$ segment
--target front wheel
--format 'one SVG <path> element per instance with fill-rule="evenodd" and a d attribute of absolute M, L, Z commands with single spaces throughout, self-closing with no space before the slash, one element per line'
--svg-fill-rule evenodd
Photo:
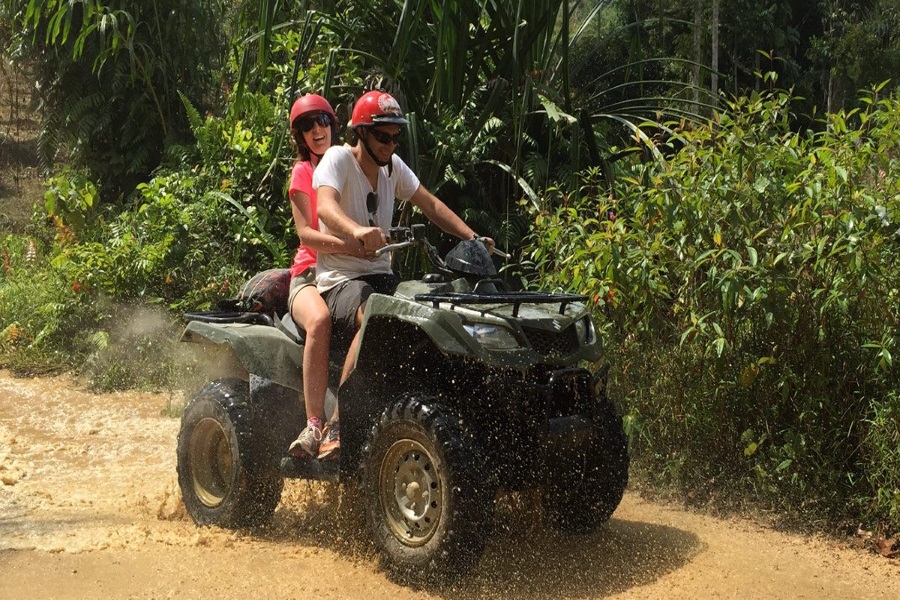
<path fill-rule="evenodd" d="M 629 458 L 627 448 L 627 441 L 621 418 L 608 400 L 599 409 L 595 419 L 593 436 L 587 450 L 553 468 L 549 478 L 551 482 L 543 489 L 543 500 L 544 514 L 552 526 L 562 531 L 572 533 L 590 533 L 610 518 L 622 499 L 628 480 Z"/>
<path fill-rule="evenodd" d="M 259 525 L 270 519 L 280 499 L 284 480 L 268 458 L 264 437 L 254 430 L 247 383 L 237 380 L 215 381 L 205 386 L 186 406 L 177 443 L 177 468 L 179 485 L 187 512 L 197 525 L 214 525 L 229 528 Z"/>
<path fill-rule="evenodd" d="M 461 575 L 474 566 L 480 558 L 493 521 L 493 508 L 496 486 L 483 467 L 484 457 L 473 437 L 463 431 L 458 417 L 432 399 L 411 397 L 399 401 L 384 411 L 371 432 L 363 454 L 363 489 L 365 494 L 367 523 L 384 564 L 393 573 L 405 579 L 425 581 Z"/>

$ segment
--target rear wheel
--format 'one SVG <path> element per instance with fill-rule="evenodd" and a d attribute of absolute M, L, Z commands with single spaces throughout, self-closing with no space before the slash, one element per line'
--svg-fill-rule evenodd
<path fill-rule="evenodd" d="M 224 380 L 208 384 L 192 399 L 185 409 L 177 445 L 177 467 L 179 483 L 187 512 L 198 525 L 215 525 L 230 528 L 259 525 L 270 519 L 279 501 L 284 481 L 272 463 L 262 437 L 254 432 L 252 413 L 248 400 L 249 393 L 247 384 L 239 380 Z"/>
<path fill-rule="evenodd" d="M 609 401 L 603 403 L 596 418 L 593 437 L 586 451 L 566 461 L 560 466 L 554 467 L 549 484 L 543 489 L 543 502 L 544 514 L 551 525 L 562 531 L 573 533 L 589 533 L 608 520 L 620 503 L 627 485 L 629 460 L 627 449 L 627 440 L 620 417 Z"/>
<path fill-rule="evenodd" d="M 429 398 L 408 398 L 386 409 L 372 430 L 363 453 L 363 488 L 365 493 L 367 522 L 384 564 L 390 571 L 404 579 L 424 581 L 456 576 L 464 573 L 474 566 L 480 557 L 491 528 L 496 485 L 489 479 L 483 479 L 483 455 L 474 439 L 463 432 L 455 415 Z"/>

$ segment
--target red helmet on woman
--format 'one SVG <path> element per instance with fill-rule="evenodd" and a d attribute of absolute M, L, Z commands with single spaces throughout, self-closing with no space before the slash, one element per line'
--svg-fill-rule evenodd
<path fill-rule="evenodd" d="M 376 90 L 368 92 L 359 98 L 354 106 L 351 117 L 350 128 L 369 127 L 385 124 L 405 125 L 409 123 L 404 117 L 399 104 L 395 98 L 386 92 Z"/>
<path fill-rule="evenodd" d="M 335 124 L 337 119 L 333 109 L 325 98 L 317 94 L 308 94 L 296 99 L 290 110 L 289 123 L 292 127 L 297 118 L 301 117 L 309 113 L 318 112 L 323 112 L 329 115 Z"/>
<path fill-rule="evenodd" d="M 307 94 L 294 101 L 289 114 L 289 125 L 291 129 L 291 137 L 296 147 L 299 157 L 304 160 L 310 160 L 311 154 L 321 159 L 320 154 L 311 151 L 306 142 L 298 121 L 307 115 L 315 113 L 323 113 L 329 116 L 331 123 L 330 127 L 331 133 L 331 145 L 338 144 L 338 123 L 334 110 L 325 98 L 316 94 Z"/>

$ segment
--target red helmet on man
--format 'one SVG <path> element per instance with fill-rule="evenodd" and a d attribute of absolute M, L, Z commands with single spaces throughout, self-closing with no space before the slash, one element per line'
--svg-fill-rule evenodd
<path fill-rule="evenodd" d="M 296 119 L 310 113 L 317 112 L 323 112 L 327 114 L 331 117 L 333 123 L 337 122 L 336 116 L 331 106 L 325 98 L 317 94 L 307 94 L 294 101 L 290 111 L 289 123 L 292 127 Z"/>
<path fill-rule="evenodd" d="M 352 113 L 350 127 L 354 129 L 358 127 L 370 127 L 387 124 L 405 125 L 409 123 L 404 117 L 399 104 L 395 98 L 386 92 L 375 90 L 362 95 L 355 104 Z"/>

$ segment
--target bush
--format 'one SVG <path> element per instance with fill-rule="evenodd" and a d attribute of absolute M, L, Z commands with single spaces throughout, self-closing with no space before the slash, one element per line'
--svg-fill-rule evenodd
<path fill-rule="evenodd" d="M 174 310 L 182 306 L 193 309 L 229 294 L 228 276 L 241 281 L 243 276 L 228 265 L 228 257 L 207 261 L 205 252 L 188 247 L 198 237 L 190 227 L 181 232 L 177 218 L 190 218 L 190 209 L 162 211 L 155 204 L 140 223 L 145 228 L 152 220 L 156 228 L 170 232 L 153 241 L 124 216 L 101 231 L 118 233 L 105 243 L 77 240 L 73 231 L 57 219 L 50 224 L 36 222 L 30 235 L 5 236 L 0 242 L 0 365 L 24 373 L 73 371 L 82 374 L 95 389 L 155 388 L 175 384 L 183 374 L 176 357 L 180 317 Z M 190 281 L 191 274 L 212 278 L 217 270 L 225 274 L 222 279 L 211 279 L 210 284 L 195 288 Z M 171 268 L 179 254 L 182 261 L 178 268 Z"/>
<path fill-rule="evenodd" d="M 0 364 L 26 371 L 62 370 L 78 362 L 93 351 L 91 341 L 78 333 L 86 329 L 96 328 L 101 320 L 102 307 L 86 299 L 79 288 L 62 273 L 50 267 L 52 245 L 34 235 L 7 235 L 0 239 L 0 255 L 3 259 L 0 268 Z"/>
<path fill-rule="evenodd" d="M 568 195 L 552 189 L 543 210 L 534 211 L 531 257 L 539 277 L 561 288 L 592 294 L 617 374 L 617 385 L 628 406 L 627 418 L 637 463 L 652 482 L 677 485 L 699 499 L 732 494 L 784 512 L 805 511 L 806 522 L 816 517 L 834 523 L 872 518 L 900 528 L 897 510 L 896 454 L 895 390 L 900 382 L 893 364 L 898 318 L 900 192 L 898 140 L 900 101 L 866 96 L 867 111 L 830 115 L 821 134 L 791 131 L 790 94 L 775 91 L 735 101 L 710 126 L 670 129 L 673 141 L 684 148 L 667 159 L 652 144 L 641 153 L 652 159 L 636 163 L 605 193 L 596 174 L 585 173 L 584 188 Z"/>
<path fill-rule="evenodd" d="M 244 280 L 249 272 L 287 264 L 289 244 L 297 238 L 290 221 L 290 208 L 283 193 L 288 162 L 278 160 L 273 151 L 277 145 L 269 125 L 275 117 L 271 103 L 264 98 L 250 98 L 254 107 L 245 119 L 193 116 L 198 143 L 196 148 L 182 148 L 181 156 L 173 149 L 173 162 L 147 183 L 139 184 L 129 204 L 124 209 L 106 207 L 106 213 L 93 208 L 90 183 L 70 171 L 52 180 L 47 195 L 47 207 L 59 226 L 69 231 L 70 242 L 61 248 L 53 264 L 71 281 L 93 293 L 104 294 L 119 301 L 160 303 L 173 310 L 202 308 L 227 295 Z"/>
<path fill-rule="evenodd" d="M 240 284 L 255 271 L 288 265 L 297 242 L 286 194 L 286 179 L 293 161 L 287 137 L 286 92 L 280 81 L 271 96 L 243 91 L 241 102 L 223 117 L 200 114 L 185 97 L 181 97 L 197 144 L 170 146 L 164 164 L 148 182 L 139 184 L 127 201 L 115 204 L 98 202 L 97 185 L 83 172 L 66 168 L 48 181 L 45 204 L 50 220 L 41 215 L 30 238 L 9 238 L 3 242 L 5 260 L 0 289 L 0 363 L 29 370 L 53 368 L 83 372 L 99 387 L 164 384 L 172 379 L 172 348 L 165 340 L 175 340 L 181 311 L 209 308 L 219 299 L 236 295 Z M 135 326 L 135 311 L 149 310 L 147 305 L 160 308 L 151 333 Z M 37 260 L 27 259 L 27 244 L 41 247 Z M 146 331 L 139 339 L 128 333 Z"/>

